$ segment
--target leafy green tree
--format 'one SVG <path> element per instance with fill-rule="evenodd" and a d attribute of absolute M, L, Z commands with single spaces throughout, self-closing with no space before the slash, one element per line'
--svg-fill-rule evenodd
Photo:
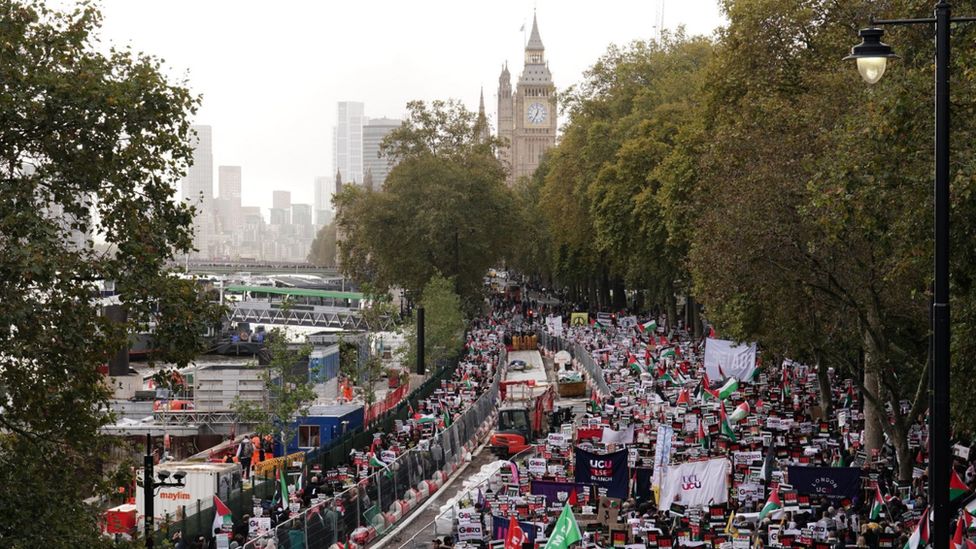
<path fill-rule="evenodd" d="M 454 292 L 452 282 L 437 273 L 424 288 L 420 303 L 425 309 L 425 364 L 427 371 L 431 371 L 442 363 L 455 358 L 459 355 L 463 344 L 465 321 L 459 296 Z M 411 365 L 409 369 L 416 369 L 417 344 L 416 337 L 416 323 L 405 328 L 407 344 L 401 357 L 402 364 Z"/>
<path fill-rule="evenodd" d="M 884 432 L 895 447 L 900 480 L 911 480 L 914 453 L 908 446 L 908 431 L 924 414 L 928 403 L 929 317 L 932 248 L 931 227 L 932 113 L 928 93 L 932 79 L 930 36 L 912 29 L 892 32 L 905 56 L 878 86 L 864 86 L 852 66 L 835 60 L 856 39 L 854 29 L 867 20 L 871 7 L 867 2 L 788 1 L 761 2 L 731 1 L 723 3 L 730 23 L 708 81 L 707 107 L 703 115 L 707 138 L 698 166 L 700 210 L 690 256 L 697 289 L 712 317 L 733 337 L 756 338 L 774 354 L 786 355 L 852 374 L 865 396 L 867 447 L 880 447 Z M 966 161 L 955 166 L 956 229 L 966 232 L 973 222 L 959 214 L 970 209 L 972 162 Z M 920 2 L 888 2 L 881 16 L 916 12 Z M 956 143 L 971 142 L 974 125 L 970 118 L 954 126 Z M 953 93 L 971 96 L 972 82 L 964 79 Z M 954 40 L 969 40 L 974 31 L 961 28 Z M 957 242 L 970 259 L 972 243 Z M 957 262 L 954 276 L 966 276 Z M 963 324 L 955 326 L 968 335 L 971 328 Z M 957 300 L 961 286 L 952 288 Z"/>
<path fill-rule="evenodd" d="M 591 303 L 618 308 L 625 306 L 625 289 L 633 289 L 648 297 L 648 304 L 674 309 L 674 292 L 689 289 L 684 268 L 684 247 L 677 245 L 663 214 L 666 197 L 658 195 L 670 171 L 659 169 L 673 152 L 682 128 L 693 119 L 700 101 L 704 70 L 712 54 L 713 44 L 704 38 L 687 38 L 681 30 L 658 41 L 636 41 L 623 48 L 613 46 L 585 73 L 585 80 L 561 96 L 571 118 L 561 141 L 552 154 L 541 196 L 540 210 L 547 214 L 557 277 L 579 287 L 584 280 Z"/>
<path fill-rule="evenodd" d="M 107 401 L 113 393 L 98 369 L 118 350 L 127 347 L 128 336 L 155 322 L 158 359 L 185 365 L 200 349 L 198 328 L 211 322 L 214 309 L 199 299 L 194 283 L 172 276 L 165 266 L 177 254 L 191 249 L 193 208 L 174 199 L 174 189 L 192 158 L 190 120 L 199 102 L 183 85 L 173 85 L 163 76 L 161 60 L 125 49 L 102 52 L 94 37 L 102 19 L 97 9 L 86 2 L 59 12 L 38 0 L 1 0 L 0 9 L 0 174 L 4 199 L 0 201 L 0 411 L 0 484 L 18 496 L 0 498 L 0 539 L 6 547 L 104 546 L 97 524 L 98 510 L 84 502 L 116 487 L 98 468 L 110 441 L 98 432 L 110 419 Z M 128 314 L 128 322 L 114 324 L 101 314 L 100 281 L 113 281 Z"/>
<path fill-rule="evenodd" d="M 240 422 L 251 425 L 257 432 L 279 435 L 284 447 L 297 436 L 297 428 L 292 422 L 294 418 L 307 415 L 309 407 L 316 397 L 313 384 L 305 373 L 297 366 L 309 357 L 312 345 L 305 344 L 296 349 L 290 347 L 284 330 L 276 328 L 269 332 L 267 347 L 270 357 L 269 364 L 264 367 L 261 376 L 264 387 L 264 398 L 260 401 L 244 400 L 237 396 L 232 404 L 232 409 L 238 414 Z"/>
<path fill-rule="evenodd" d="M 504 170 L 492 153 L 494 141 L 483 142 L 474 136 L 474 115 L 456 103 L 435 101 L 429 106 L 422 102 L 410 102 L 408 119 L 387 137 L 383 146 L 385 153 L 399 162 L 386 179 L 382 190 L 374 192 L 358 186 L 347 186 L 334 200 L 336 207 L 341 271 L 378 291 L 400 286 L 417 296 L 436 273 L 440 272 L 454 281 L 456 293 L 472 308 L 480 302 L 482 278 L 489 267 L 505 256 L 513 241 L 512 222 L 517 216 L 512 193 L 504 184 Z"/>
<path fill-rule="evenodd" d="M 322 267 L 335 267 L 337 254 L 337 228 L 335 222 L 321 228 L 316 235 L 312 243 L 307 259 L 312 264 Z"/>

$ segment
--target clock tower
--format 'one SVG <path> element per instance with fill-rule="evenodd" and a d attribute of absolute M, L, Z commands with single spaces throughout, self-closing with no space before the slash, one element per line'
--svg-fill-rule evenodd
<path fill-rule="evenodd" d="M 551 73 L 545 59 L 544 48 L 534 15 L 530 37 L 525 47 L 524 67 L 517 84 L 514 97 L 507 99 L 505 88 L 511 89 L 509 84 L 501 82 L 507 75 L 507 68 L 503 73 L 499 90 L 499 137 L 507 137 L 510 142 L 510 150 L 501 152 L 501 158 L 510 162 L 509 184 L 513 184 L 518 178 L 531 176 L 538 166 L 544 152 L 555 145 L 556 131 L 556 95 Z M 505 100 L 512 102 L 503 106 Z"/>

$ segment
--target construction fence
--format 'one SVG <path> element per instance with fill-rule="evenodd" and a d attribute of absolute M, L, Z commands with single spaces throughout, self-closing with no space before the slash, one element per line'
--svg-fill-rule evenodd
<path fill-rule="evenodd" d="M 330 496 L 319 496 L 320 500 L 267 532 L 259 532 L 245 544 L 245 548 L 263 548 L 273 536 L 278 548 L 293 548 L 326 549 L 339 542 L 348 547 L 362 547 L 382 537 L 414 511 L 443 485 L 470 455 L 471 451 L 491 432 L 496 417 L 499 385 L 502 371 L 508 359 L 504 349 L 500 354 L 495 374 L 490 386 L 457 420 L 429 440 L 429 444 L 409 450 L 386 467 L 377 471 L 341 493 Z M 368 433 L 370 438 L 356 449 L 367 447 L 373 436 Z M 348 460 L 348 450 L 342 458 Z"/>

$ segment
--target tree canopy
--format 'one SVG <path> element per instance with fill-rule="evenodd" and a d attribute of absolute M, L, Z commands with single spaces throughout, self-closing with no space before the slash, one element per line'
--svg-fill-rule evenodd
<path fill-rule="evenodd" d="M 334 199 L 337 215 L 340 267 L 345 274 L 375 289 L 404 288 L 414 296 L 420 295 L 437 272 L 452 280 L 457 294 L 469 303 L 477 303 L 484 273 L 510 250 L 513 226 L 518 222 L 511 191 L 504 184 L 504 169 L 493 154 L 495 141 L 482 142 L 475 133 L 475 116 L 456 102 L 435 101 L 431 105 L 416 101 L 408 104 L 409 115 L 403 125 L 388 136 L 383 145 L 384 152 L 398 161 L 379 191 L 348 184 Z"/>
<path fill-rule="evenodd" d="M 192 157 L 190 119 L 200 101 L 183 86 L 166 80 L 159 59 L 124 49 L 100 53 L 94 38 L 102 17 L 89 3 L 61 13 L 38 0 L 2 0 L 0 6 L 0 176 L 3 198 L 0 202 L 0 392 L 0 486 L 15 487 L 18 497 L 0 499 L 0 539 L 10 547 L 72 546 L 95 547 L 104 542 L 99 533 L 96 510 L 83 502 L 107 489 L 99 466 L 101 453 L 110 443 L 98 430 L 110 420 L 107 401 L 113 393 L 98 368 L 128 343 L 128 336 L 154 322 L 157 359 L 184 365 L 200 350 L 200 334 L 216 312 L 199 293 L 194 282 L 173 276 L 164 265 L 192 245 L 191 224 L 195 209 L 174 199 L 175 187 Z M 104 281 L 112 281 L 129 319 L 115 324 L 103 315 L 100 293 Z"/>
<path fill-rule="evenodd" d="M 832 368 L 853 378 L 867 399 L 867 448 L 879 448 L 884 433 L 895 447 L 901 479 L 910 478 L 913 458 L 908 445 L 909 430 L 926 414 L 928 388 L 932 246 L 932 168 L 931 37 L 920 29 L 898 28 L 890 34 L 903 56 L 873 88 L 862 83 L 852 64 L 840 61 L 873 11 L 868 2 L 726 0 L 722 5 L 729 23 L 713 40 L 685 36 L 680 30 L 659 40 L 612 47 L 586 72 L 584 81 L 559 96 L 570 117 L 559 142 L 518 195 L 522 212 L 543 218 L 544 249 L 515 259 L 525 271 L 551 277 L 578 302 L 591 307 L 665 310 L 675 318 L 675 295 L 687 297 L 686 319 L 698 330 L 696 300 L 709 320 L 727 338 L 759 341 L 768 361 L 790 357 L 818 367 L 824 405 L 829 403 L 828 371 Z M 953 375 L 973 374 L 973 240 L 972 161 L 964 151 L 976 124 L 969 116 L 953 123 L 953 139 L 960 151 L 953 157 Z M 953 101 L 966 113 L 974 90 L 970 74 L 975 54 L 965 50 L 954 57 Z M 953 404 L 957 429 L 973 430 L 973 403 L 956 383 Z M 906 0 L 887 3 L 877 15 L 919 13 L 920 3 Z M 952 39 L 966 41 L 976 30 L 960 27 Z M 549 258 L 544 266 L 533 266 L 541 256 Z"/>

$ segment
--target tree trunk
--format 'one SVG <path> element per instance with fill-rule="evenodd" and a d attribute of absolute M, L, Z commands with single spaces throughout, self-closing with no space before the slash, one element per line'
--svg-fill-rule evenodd
<path fill-rule="evenodd" d="M 821 360 L 819 352 L 815 352 L 817 359 L 817 374 L 819 389 L 819 397 L 821 408 L 825 417 L 830 417 L 833 410 L 833 406 L 831 396 L 831 386 L 828 373 L 829 369 L 827 365 Z"/>
<path fill-rule="evenodd" d="M 907 432 L 906 432 L 894 426 L 895 438 L 894 443 L 898 465 L 898 480 L 902 483 L 910 483 L 913 477 L 914 459 L 908 444 Z"/>
<path fill-rule="evenodd" d="M 702 336 L 702 328 L 699 316 L 698 305 L 694 298 L 689 294 L 686 299 L 686 306 L 688 310 L 688 331 L 692 336 L 694 341 L 699 341 Z"/>
<path fill-rule="evenodd" d="M 863 398 L 864 404 L 865 426 L 865 449 L 870 457 L 873 450 L 882 448 L 883 443 L 883 429 L 881 423 L 885 419 L 884 410 L 880 410 L 867 398 Z M 866 390 L 881 400 L 880 383 L 878 368 L 878 362 L 881 358 L 866 328 L 863 335 L 864 355 L 864 372 L 863 383 Z"/>
<path fill-rule="evenodd" d="M 598 301 L 597 297 L 598 293 L 597 286 L 598 286 L 595 277 L 591 276 L 588 280 L 588 298 L 587 309 L 593 309 L 598 308 Z"/>
<path fill-rule="evenodd" d="M 606 267 L 601 269 L 599 281 L 599 308 L 602 310 L 607 308 L 611 305 L 610 292 L 610 283 Z"/>
<path fill-rule="evenodd" d="M 627 308 L 626 289 L 622 279 L 618 278 L 614 278 L 613 281 L 612 297 L 614 310 L 618 311 Z"/>
<path fill-rule="evenodd" d="M 667 293 L 664 297 L 664 306 L 666 307 L 667 319 L 667 328 L 670 330 L 676 328 L 678 317 L 677 300 L 674 291 L 673 286 L 669 284 L 667 287 Z"/>

